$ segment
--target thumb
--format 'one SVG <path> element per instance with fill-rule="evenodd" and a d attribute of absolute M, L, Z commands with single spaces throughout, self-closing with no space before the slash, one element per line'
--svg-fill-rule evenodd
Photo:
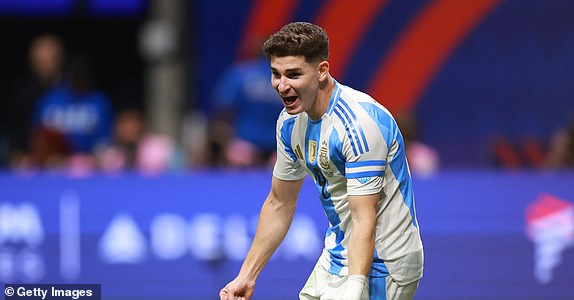
<path fill-rule="evenodd" d="M 219 296 L 220 300 L 226 300 L 228 295 L 227 289 L 225 288 L 224 288 L 220 290 Z"/>

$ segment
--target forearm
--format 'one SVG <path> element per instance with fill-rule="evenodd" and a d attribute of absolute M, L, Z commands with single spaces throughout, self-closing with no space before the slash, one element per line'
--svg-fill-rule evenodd
<path fill-rule="evenodd" d="M 262 207 L 254 240 L 240 271 L 239 275 L 254 281 L 258 276 L 270 258 L 283 240 L 291 224 L 295 210 L 295 202 L 278 202 L 271 194 L 264 203 Z"/>
<path fill-rule="evenodd" d="M 353 220 L 353 230 L 350 237 L 349 246 L 349 275 L 358 274 L 368 275 L 371 268 L 374 250 L 374 240 L 375 220 L 374 219 L 357 220 Z"/>
<path fill-rule="evenodd" d="M 362 210 L 359 217 L 356 212 L 352 213 L 353 218 L 352 221 L 352 229 L 349 244 L 349 275 L 347 279 L 346 286 L 343 299 L 350 300 L 356 300 L 361 299 L 364 292 L 368 285 L 368 277 L 370 272 L 374 250 L 374 241 L 375 219 L 374 215 L 369 211 Z"/>

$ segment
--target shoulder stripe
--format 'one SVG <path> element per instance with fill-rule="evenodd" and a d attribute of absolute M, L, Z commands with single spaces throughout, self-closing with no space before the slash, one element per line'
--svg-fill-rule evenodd
<path fill-rule="evenodd" d="M 367 152 L 370 150 L 369 149 L 365 134 L 362 128 L 358 122 L 358 120 L 354 112 L 351 110 L 346 101 L 340 101 L 343 106 L 347 109 L 352 117 L 354 122 L 358 124 L 358 130 L 361 136 L 362 141 L 365 148 L 365 152 Z"/>
<path fill-rule="evenodd" d="M 354 149 L 355 155 L 362 154 L 370 150 L 369 149 L 368 144 L 366 140 L 365 134 L 357 119 L 356 115 L 352 112 L 349 106 L 343 101 L 339 101 L 335 108 L 335 112 L 339 117 L 345 126 L 352 144 L 355 148 Z"/>
<path fill-rule="evenodd" d="M 351 132 L 351 126 L 347 120 L 346 119 L 342 114 L 343 114 L 338 104 L 334 111 L 344 125 L 352 147 L 354 155 L 357 156 L 358 154 L 357 147 L 355 144 L 354 140 L 354 136 Z"/>

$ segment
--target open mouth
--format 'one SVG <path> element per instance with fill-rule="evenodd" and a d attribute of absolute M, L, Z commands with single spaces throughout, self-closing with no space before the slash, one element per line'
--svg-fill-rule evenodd
<path fill-rule="evenodd" d="M 287 97 L 282 97 L 283 100 L 286 105 L 290 105 L 294 103 L 298 97 L 296 96 L 291 96 Z"/>

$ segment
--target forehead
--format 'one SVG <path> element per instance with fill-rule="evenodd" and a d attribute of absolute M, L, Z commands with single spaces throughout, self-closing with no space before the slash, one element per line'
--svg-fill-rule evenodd
<path fill-rule="evenodd" d="M 275 70 L 282 71 L 288 70 L 299 69 L 303 70 L 312 67 L 311 64 L 307 63 L 304 56 L 272 56 L 270 60 L 271 68 Z"/>

